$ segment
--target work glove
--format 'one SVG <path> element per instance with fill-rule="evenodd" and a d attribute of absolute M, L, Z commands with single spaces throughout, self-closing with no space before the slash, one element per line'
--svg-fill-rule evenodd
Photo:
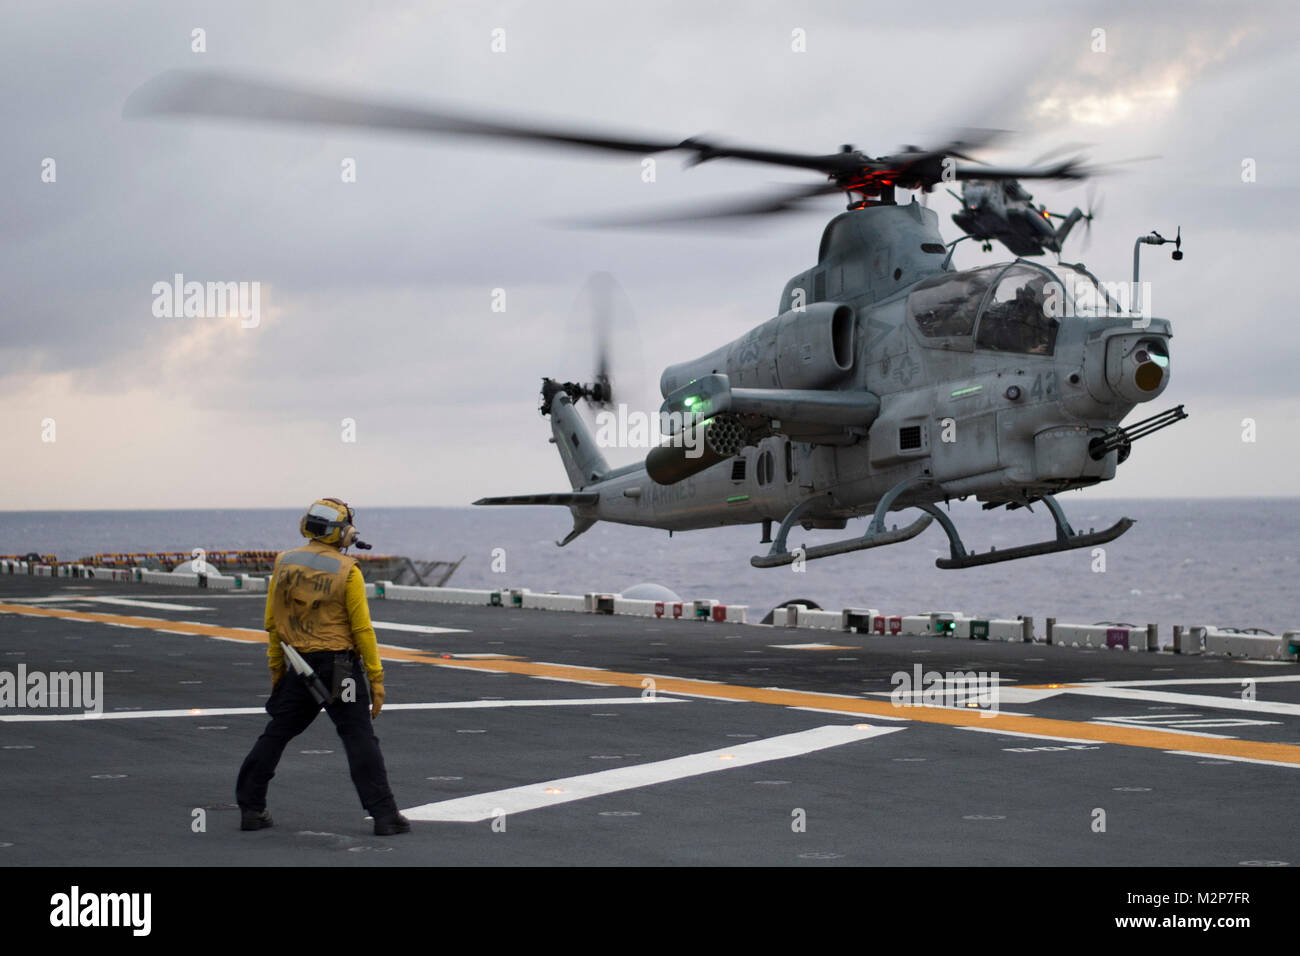
<path fill-rule="evenodd" d="M 280 681 L 285 676 L 286 670 L 286 666 L 283 665 L 271 668 L 272 689 L 273 691 Z"/>
<path fill-rule="evenodd" d="M 371 709 L 372 719 L 376 719 L 382 708 L 385 698 L 385 690 L 383 678 L 382 676 L 377 679 L 371 679 L 370 683 Z"/>

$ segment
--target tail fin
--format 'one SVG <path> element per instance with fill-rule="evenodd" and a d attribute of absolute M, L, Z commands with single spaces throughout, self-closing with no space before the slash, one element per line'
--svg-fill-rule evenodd
<path fill-rule="evenodd" d="M 596 524 L 599 518 L 581 512 L 598 506 L 600 493 L 580 490 L 600 479 L 611 470 L 598 448 L 595 439 L 574 406 L 571 394 L 596 398 L 608 402 L 607 381 L 601 392 L 595 387 L 569 383 L 561 384 L 549 379 L 543 379 L 541 414 L 550 417 L 554 442 L 557 446 L 573 490 L 569 493 L 532 494 L 481 498 L 474 505 L 554 505 L 567 506 L 573 515 L 574 525 L 568 535 L 556 544 L 563 547 Z"/>
<path fill-rule="evenodd" d="M 595 439 L 567 394 L 560 390 L 551 398 L 549 411 L 553 435 L 552 440 L 556 445 L 564 464 L 572 489 L 579 489 L 598 480 L 611 469 L 596 444 Z"/>

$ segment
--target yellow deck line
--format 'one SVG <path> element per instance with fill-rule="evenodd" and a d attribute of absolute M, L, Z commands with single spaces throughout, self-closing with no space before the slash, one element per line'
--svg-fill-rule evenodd
<path fill-rule="evenodd" d="M 0 613 L 12 613 L 33 616 L 52 617 L 83 622 L 107 624 L 230 639 L 263 644 L 268 643 L 266 630 L 221 626 L 194 622 L 174 621 L 160 618 L 38 607 L 0 603 Z M 378 644 L 381 659 L 429 663 L 451 663 L 430 652 L 411 651 Z"/>
<path fill-rule="evenodd" d="M 520 660 L 443 658 L 432 652 L 410 651 L 379 645 L 381 658 L 535 677 L 550 677 L 644 690 L 649 680 L 657 693 L 677 693 L 716 699 L 887 717 L 904 717 L 918 722 L 1009 731 L 1046 736 L 1069 737 L 1142 748 L 1273 761 L 1300 766 L 1300 745 L 1256 741 L 1209 738 L 1138 727 L 1120 727 L 1063 719 L 1005 715 L 981 716 L 982 712 L 923 707 L 895 707 L 891 702 L 870 700 L 850 696 L 780 689 L 767 689 L 709 681 L 612 671 L 603 669 Z M 265 631 L 134 616 L 0 603 L 0 612 L 130 626 L 263 643 L 267 642 Z"/>

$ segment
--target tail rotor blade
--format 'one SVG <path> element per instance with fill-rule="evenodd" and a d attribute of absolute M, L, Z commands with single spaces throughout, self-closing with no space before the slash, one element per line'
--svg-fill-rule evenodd
<path fill-rule="evenodd" d="M 601 389 L 601 396 L 592 403 L 606 409 L 613 403 L 611 372 L 611 334 L 614 305 L 614 277 L 607 272 L 598 272 L 588 278 L 588 288 L 591 298 L 591 322 L 595 347 L 595 384 Z"/>

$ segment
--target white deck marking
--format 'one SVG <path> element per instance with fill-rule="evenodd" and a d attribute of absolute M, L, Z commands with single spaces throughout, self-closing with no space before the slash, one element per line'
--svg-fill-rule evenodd
<path fill-rule="evenodd" d="M 830 713 L 853 717 L 865 721 L 885 720 L 894 721 L 909 722 L 910 718 L 888 716 L 876 714 L 866 715 L 859 712 L 843 710 L 835 710 L 802 706 L 791 706 L 787 709 L 818 713 Z"/>
<path fill-rule="evenodd" d="M 263 707 L 187 709 L 146 711 L 129 711 L 41 714 L 18 714 L 0 715 L 0 722 L 21 722 L 28 723 L 98 721 L 105 720 L 156 718 L 233 716 L 248 714 L 267 714 Z"/>
<path fill-rule="evenodd" d="M 948 710 L 967 712 L 978 712 L 992 716 L 1031 717 L 1035 715 L 1002 709 L 999 699 L 997 710 L 992 709 L 992 691 L 968 693 L 962 696 L 962 701 L 953 705 L 925 703 L 924 698 L 927 693 L 934 694 L 936 690 L 932 689 L 928 691 L 898 691 L 897 696 L 905 700 L 909 699 L 913 702 L 898 704 L 898 709 L 904 712 L 909 709 Z M 866 692 L 863 697 L 874 697 L 893 698 L 896 692 Z M 950 689 L 939 688 L 940 695 L 950 693 Z M 969 704 L 982 704 L 990 706 L 969 706 Z"/>
<path fill-rule="evenodd" d="M 1024 704 L 1034 704 L 1066 692 L 1061 689 L 1045 689 L 1009 687 L 1001 686 L 999 690 L 999 703 Z"/>
<path fill-rule="evenodd" d="M 1164 724 L 1146 725 L 1141 723 L 1124 720 L 1102 719 L 1098 719 L 1085 722 L 1098 726 L 1119 727 L 1133 728 L 1138 727 L 1144 727 L 1170 733 L 1218 739 L 1233 740 L 1238 739 L 1230 735 L 1216 734 L 1186 729 Z"/>
<path fill-rule="evenodd" d="M 13 603 L 35 603 L 42 604 L 50 602 L 76 602 L 90 600 L 99 600 L 100 596 L 79 594 L 74 596 L 47 595 L 39 596 L 23 596 L 5 597 L 3 601 Z M 211 593 L 197 596 L 204 601 L 229 599 L 260 598 L 265 603 L 265 592 L 245 592 L 241 593 Z M 174 600 L 175 594 L 136 594 L 133 600 L 155 599 Z"/>
<path fill-rule="evenodd" d="M 1054 736 L 1022 732 L 1002 730 L 997 728 L 971 727 L 958 727 L 957 729 L 995 734 L 1001 736 L 1020 737 L 1041 740 L 1047 740 L 1083 744 L 1094 744 L 1099 745 L 1105 743 L 1104 741 L 1092 740 L 1059 736 Z"/>
<path fill-rule="evenodd" d="M 376 621 L 372 620 L 372 626 L 377 629 L 434 634 L 457 633 L 469 633 L 468 629 L 442 627 L 426 625 Z"/>
<path fill-rule="evenodd" d="M 687 702 L 673 697 L 658 696 L 651 698 L 634 696 L 610 698 L 576 698 L 509 700 L 485 700 L 386 704 L 382 711 L 411 710 L 454 710 L 487 708 L 647 704 Z M 0 715 L 1 722 L 55 722 L 194 717 L 233 716 L 255 714 L 267 715 L 264 707 L 242 707 L 238 708 L 203 708 L 170 710 L 43 714 L 18 714 Z"/>
<path fill-rule="evenodd" d="M 70 602 L 82 602 L 88 599 L 83 595 L 77 595 L 75 596 L 32 596 L 6 597 L 5 601 L 11 603 L 35 603 Z"/>
<path fill-rule="evenodd" d="M 1281 676 L 1211 678 L 1165 679 L 1159 678 L 1125 681 L 1105 681 L 1089 684 L 1090 687 L 1141 687 L 1154 686 L 1197 685 L 1201 684 L 1210 685 L 1231 684 L 1239 686 L 1247 680 L 1257 683 L 1300 682 L 1300 676 Z M 1226 664 L 1240 661 L 1225 661 Z M 1290 663 L 1284 661 L 1274 663 Z"/>
<path fill-rule="evenodd" d="M 862 729 L 844 725 L 829 725 L 814 729 L 671 759 L 548 781 L 427 804 L 402 811 L 408 818 L 419 821 L 476 822 L 491 819 L 503 813 L 518 813 L 592 797 L 773 760 L 788 758 L 900 731 L 905 728 L 866 727 Z"/>
<path fill-rule="evenodd" d="M 1185 751 L 1165 751 L 1170 754 L 1189 756 L 1203 759 L 1221 760 L 1282 767 L 1293 770 L 1297 768 L 1295 764 L 1271 760 L 1218 754 L 1208 755 L 1204 753 Z"/>
<path fill-rule="evenodd" d="M 677 698 L 661 696 L 650 698 L 636 696 L 608 698 L 575 698 L 520 700 L 480 700 L 456 702 L 422 703 L 385 705 L 384 710 L 474 709 L 479 708 L 525 707 L 534 707 L 580 705 L 613 705 L 624 704 L 629 705 L 688 702 Z"/>
<path fill-rule="evenodd" d="M 211 593 L 203 595 L 201 599 L 205 601 L 216 600 L 241 599 L 261 599 L 265 604 L 266 593 L 246 591 L 233 593 Z M 136 598 L 149 599 L 160 598 L 164 599 L 171 598 L 173 595 L 163 594 L 142 594 Z"/>
<path fill-rule="evenodd" d="M 612 686 L 610 682 L 593 681 L 589 681 L 545 675 L 527 675 L 534 679 L 575 684 L 585 686 L 605 687 Z"/>
<path fill-rule="evenodd" d="M 1091 685 L 1086 687 L 1073 687 L 1061 688 L 1064 692 L 1076 695 L 1172 704 L 1189 707 L 1203 707 L 1247 711 L 1255 713 L 1290 715 L 1300 715 L 1300 704 L 1257 700 L 1243 700 L 1238 697 L 1222 697 L 1211 695 L 1169 692 L 1151 689 Z M 1235 680 L 1236 686 L 1242 686 L 1242 680 Z M 1257 683 L 1268 678 L 1254 678 Z"/>
<path fill-rule="evenodd" d="M 3 599 L 7 602 L 39 605 L 50 604 L 80 604 L 92 602 L 102 604 L 169 610 L 196 611 L 210 611 L 214 608 L 168 602 L 147 601 L 137 598 L 127 598 L 78 594 L 74 596 L 16 597 Z"/>
<path fill-rule="evenodd" d="M 855 646 L 850 646 L 836 645 L 821 643 L 804 643 L 800 644 L 773 644 L 768 646 L 773 648 L 786 649 L 809 650 L 858 650 L 859 648 Z"/>
<path fill-rule="evenodd" d="M 215 609 L 209 607 L 117 597 L 94 597 L 86 596 L 80 599 L 104 604 L 167 610 L 192 611 L 211 611 Z"/>

